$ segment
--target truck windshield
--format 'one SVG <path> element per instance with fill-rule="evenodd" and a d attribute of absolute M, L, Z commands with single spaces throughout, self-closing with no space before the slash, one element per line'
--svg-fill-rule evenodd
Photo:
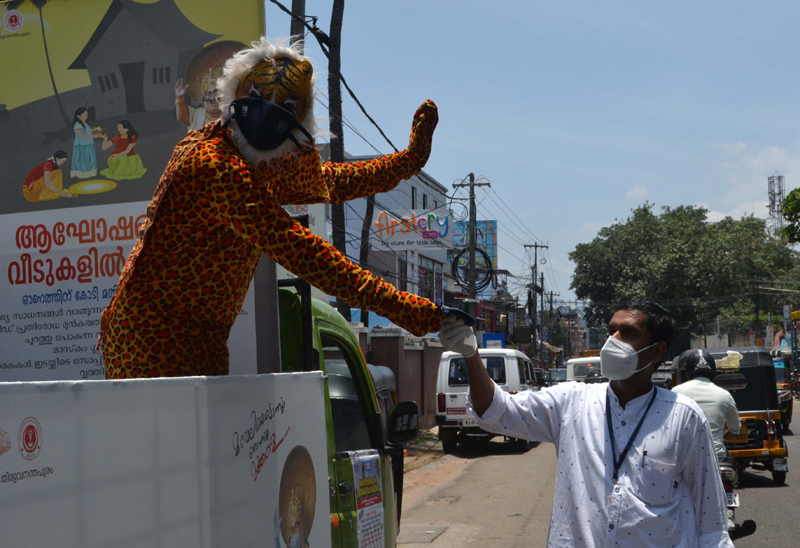
<path fill-rule="evenodd" d="M 551 374 L 552 381 L 566 381 L 566 369 L 558 369 L 554 368 L 549 370 Z"/>
<path fill-rule="evenodd" d="M 468 382 L 466 361 L 462 358 L 454 358 L 450 360 L 449 369 L 448 382 L 449 386 L 467 386 Z M 506 383 L 505 359 L 502 357 L 491 357 L 481 359 L 488 370 L 489 375 L 495 383 L 502 385 Z"/>

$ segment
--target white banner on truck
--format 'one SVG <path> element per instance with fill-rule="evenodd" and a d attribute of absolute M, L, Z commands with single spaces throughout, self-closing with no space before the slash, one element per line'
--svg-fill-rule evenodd
<path fill-rule="evenodd" d="M 0 509 L 0 543 L 4 548 L 113 546 L 120 547 L 201 546 L 205 547 L 256 546 L 283 548 L 298 546 L 331 546 L 323 377 L 321 372 L 256 376 L 99 381 L 0 383 Z"/>

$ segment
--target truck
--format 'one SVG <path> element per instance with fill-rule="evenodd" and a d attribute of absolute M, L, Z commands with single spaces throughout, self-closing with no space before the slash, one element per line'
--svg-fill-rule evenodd
<path fill-rule="evenodd" d="M 302 291 L 283 288 L 278 291 L 282 373 L 245 376 L 0 383 L 0 517 L 3 547 L 62 546 L 267 546 L 276 548 L 302 546 L 396 546 L 402 503 L 404 444 L 416 437 L 418 410 L 415 402 L 397 402 L 390 370 L 368 367 L 351 327 L 332 307 Z"/>

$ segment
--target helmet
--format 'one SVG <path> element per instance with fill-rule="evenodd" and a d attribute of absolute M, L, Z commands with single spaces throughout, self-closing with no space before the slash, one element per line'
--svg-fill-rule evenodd
<path fill-rule="evenodd" d="M 703 376 L 713 380 L 716 373 L 716 362 L 712 355 L 705 350 L 700 349 L 686 351 L 680 355 L 680 363 L 684 368 L 690 379 L 699 376 Z"/>
<path fill-rule="evenodd" d="M 604 377 L 600 371 L 596 369 L 593 369 L 589 371 L 584 380 L 585 383 L 599 383 L 608 382 L 609 380 L 608 378 Z"/>

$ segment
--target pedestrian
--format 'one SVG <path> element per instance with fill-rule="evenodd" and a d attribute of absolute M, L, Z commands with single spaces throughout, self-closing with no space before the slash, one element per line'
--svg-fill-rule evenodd
<path fill-rule="evenodd" d="M 616 311 L 608 325 L 609 337 L 601 351 L 601 374 L 611 380 L 608 384 L 562 383 L 552 387 L 511 395 L 499 389 L 489 377 L 478 355 L 474 332 L 461 321 L 446 316 L 439 337 L 445 349 L 461 353 L 466 359 L 470 390 L 467 407 L 478 417 L 481 428 L 509 437 L 554 443 L 559 457 L 548 542 L 548 547 L 733 547 L 726 530 L 725 499 L 709 426 L 700 408 L 687 397 L 654 386 L 650 377 L 665 358 L 673 337 L 675 322 L 668 311 L 652 301 L 629 303 Z"/>

